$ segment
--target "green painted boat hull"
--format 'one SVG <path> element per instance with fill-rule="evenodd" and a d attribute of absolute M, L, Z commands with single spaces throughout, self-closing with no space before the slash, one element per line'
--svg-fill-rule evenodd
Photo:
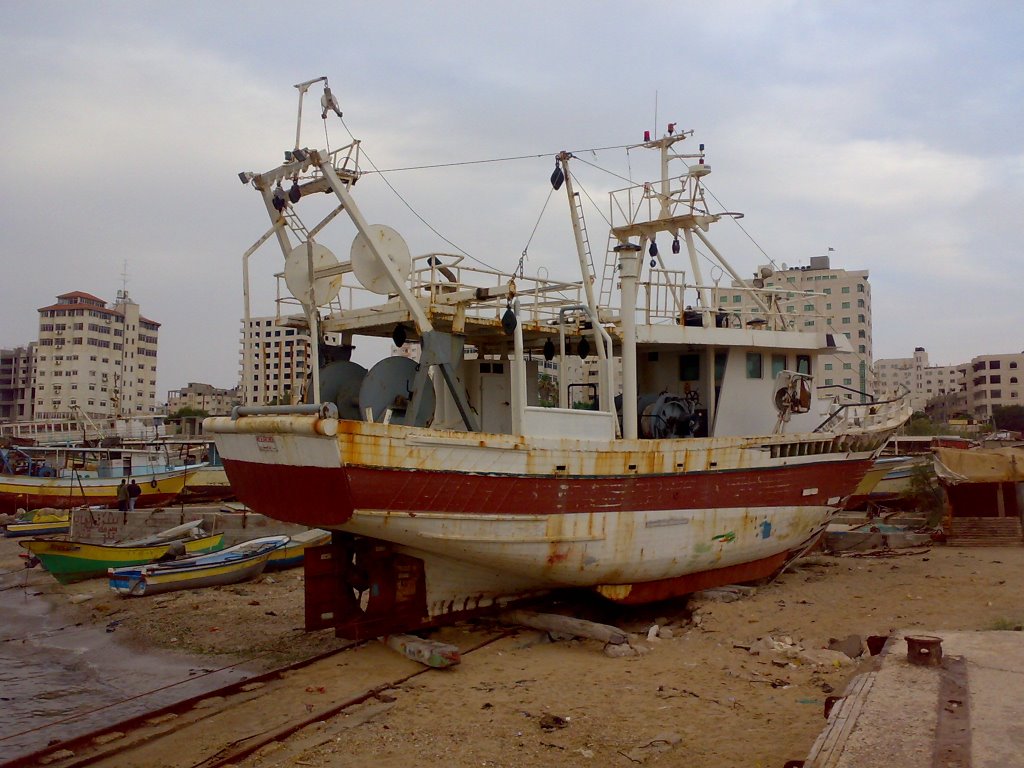
<path fill-rule="evenodd" d="M 109 568 L 114 568 L 152 563 L 167 554 L 172 542 L 147 546 L 133 546 L 103 545 L 72 541 L 64 541 L 53 539 L 30 539 L 18 543 L 39 559 L 43 566 L 60 584 L 68 584 L 92 578 L 106 577 Z M 182 541 L 188 556 L 217 551 L 223 549 L 223 533 Z"/>

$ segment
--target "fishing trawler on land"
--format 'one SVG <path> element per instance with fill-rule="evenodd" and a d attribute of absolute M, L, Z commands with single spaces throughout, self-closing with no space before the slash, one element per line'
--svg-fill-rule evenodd
<path fill-rule="evenodd" d="M 651 602 L 717 585 L 768 577 L 815 540 L 870 467 L 887 439 L 911 414 L 905 400 L 828 397 L 812 378 L 817 355 L 851 350 L 847 338 L 784 313 L 783 299 L 798 294 L 744 280 L 706 237 L 712 224 L 741 214 L 710 211 L 702 182 L 710 171 L 703 149 L 682 155 L 679 145 L 693 134 L 674 130 L 636 146 L 658 154 L 661 181 L 631 185 L 610 194 L 611 227 L 603 277 L 594 269 L 570 152 L 558 153 L 551 184 L 567 194 L 580 274 L 575 283 L 473 267 L 461 256 L 432 252 L 413 258 L 396 230 L 367 223 L 352 194 L 361 174 L 359 140 L 329 152 L 299 146 L 303 96 L 312 84 L 324 81 L 323 118 L 340 109 L 323 78 L 299 85 L 299 130 L 284 163 L 264 172 L 239 174 L 262 198 L 272 225 L 246 254 L 246 328 L 248 324 L 248 256 L 273 237 L 284 252 L 284 279 L 302 311 L 288 320 L 308 329 L 321 374 L 312 377 L 305 405 L 237 408 L 232 416 L 206 419 L 238 498 L 263 515 L 334 531 L 332 542 L 307 558 L 307 627 L 334 626 L 339 635 L 356 638 L 415 628 L 558 587 L 589 588 L 619 603 Z M 351 359 L 359 336 L 391 338 L 397 347 L 419 343 L 419 360 L 389 355 L 367 370 Z M 355 231 L 348 261 L 340 262 L 321 241 L 328 224 L 348 218 Z M 703 279 L 703 258 L 712 259 L 744 301 L 723 310 L 717 283 Z M 338 202 L 315 226 L 302 223 L 297 209 L 319 192 Z M 556 403 L 543 404 L 541 370 L 557 375 Z M 657 248 L 671 242 L 668 260 Z"/>

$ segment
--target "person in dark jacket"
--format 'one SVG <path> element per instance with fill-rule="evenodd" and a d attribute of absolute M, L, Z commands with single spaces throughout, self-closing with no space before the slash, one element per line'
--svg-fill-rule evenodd
<path fill-rule="evenodd" d="M 121 511 L 125 511 L 128 509 L 129 497 L 129 492 L 126 484 L 126 480 L 123 478 L 117 490 L 118 510 Z"/>
<path fill-rule="evenodd" d="M 141 495 L 142 491 L 141 487 L 130 477 L 127 488 L 128 492 L 128 510 L 134 510 L 137 498 Z"/>

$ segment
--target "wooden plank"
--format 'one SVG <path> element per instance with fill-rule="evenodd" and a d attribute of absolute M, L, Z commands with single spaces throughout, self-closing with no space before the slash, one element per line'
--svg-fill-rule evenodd
<path fill-rule="evenodd" d="M 524 626 L 540 630 L 593 639 L 606 643 L 619 645 L 628 643 L 628 635 L 625 631 L 613 626 L 557 614 L 538 613 L 524 610 L 513 610 L 502 613 L 498 618 L 502 623 Z"/>
<path fill-rule="evenodd" d="M 853 678 L 844 693 L 844 698 L 835 705 L 828 719 L 828 723 L 813 745 L 805 762 L 805 768 L 833 768 L 837 766 L 846 742 L 853 730 L 876 678 L 878 672 L 869 672 Z"/>

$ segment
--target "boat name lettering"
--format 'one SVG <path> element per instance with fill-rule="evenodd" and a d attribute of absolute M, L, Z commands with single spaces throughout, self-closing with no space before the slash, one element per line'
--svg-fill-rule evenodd
<path fill-rule="evenodd" d="M 260 451 L 269 452 L 275 452 L 278 450 L 275 436 L 271 435 L 257 435 L 256 440 L 257 446 Z"/>

